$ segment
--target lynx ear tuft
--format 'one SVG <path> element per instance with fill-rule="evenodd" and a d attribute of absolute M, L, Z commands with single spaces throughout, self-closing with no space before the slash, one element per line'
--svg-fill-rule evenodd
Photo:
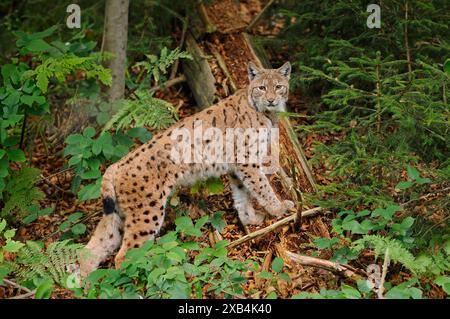
<path fill-rule="evenodd" d="M 256 77 L 261 70 L 252 62 L 249 62 L 247 66 L 248 74 L 250 82 L 251 81 Z"/>
<path fill-rule="evenodd" d="M 277 70 L 281 75 L 288 79 L 290 79 L 291 70 L 291 66 L 290 62 L 287 62 L 284 64 L 278 69 Z"/>

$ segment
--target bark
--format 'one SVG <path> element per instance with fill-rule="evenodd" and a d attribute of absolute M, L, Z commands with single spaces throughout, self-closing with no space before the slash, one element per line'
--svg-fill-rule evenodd
<path fill-rule="evenodd" d="M 114 54 L 114 57 L 106 62 L 106 66 L 111 69 L 112 77 L 112 85 L 107 90 L 108 101 L 114 101 L 123 98 L 125 90 L 125 81 L 126 61 L 127 43 L 128 21 L 129 0 L 107 0 L 105 8 L 105 20 L 103 42 L 102 47 L 102 51 L 110 52 Z"/>

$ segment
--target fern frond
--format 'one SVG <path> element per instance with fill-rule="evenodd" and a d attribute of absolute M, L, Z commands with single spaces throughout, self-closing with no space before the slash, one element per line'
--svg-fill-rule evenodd
<path fill-rule="evenodd" d="M 135 64 L 136 67 L 142 67 L 147 73 L 152 75 L 156 81 L 160 81 L 161 73 L 164 74 L 167 72 L 168 67 L 172 65 L 176 61 L 180 59 L 191 59 L 192 61 L 192 56 L 187 52 L 181 51 L 178 47 L 170 52 L 165 46 L 161 51 L 160 56 L 152 55 L 146 55 L 148 61 L 142 61 Z"/>
<path fill-rule="evenodd" d="M 177 113 L 173 105 L 166 101 L 161 99 L 155 98 L 146 92 L 138 91 L 135 93 L 139 98 L 136 100 L 128 100 L 130 99 L 123 100 L 119 110 L 105 125 L 103 131 L 104 132 L 114 127 L 118 130 L 122 130 L 132 126 L 138 127 L 149 126 L 158 129 L 164 128 L 176 122 Z"/>
<path fill-rule="evenodd" d="M 365 235 L 360 239 L 355 241 L 352 246 L 355 250 L 359 252 L 367 247 L 371 247 L 375 253 L 375 257 L 381 256 L 385 255 L 386 249 L 389 249 L 389 256 L 392 261 L 398 262 L 415 274 L 420 274 L 425 272 L 426 268 L 424 263 L 417 263 L 416 259 L 410 251 L 405 248 L 401 242 L 397 240 L 392 238 L 375 235 Z"/>
<path fill-rule="evenodd" d="M 13 172 L 9 181 L 5 189 L 9 196 L 7 198 L 3 210 L 1 211 L 0 216 L 6 216 L 11 214 L 16 211 L 20 217 L 27 213 L 29 207 L 37 201 L 43 199 L 45 196 L 43 192 L 33 185 L 40 179 L 40 172 L 37 168 L 26 167 L 18 171 Z"/>
<path fill-rule="evenodd" d="M 68 266 L 77 262 L 78 254 L 79 250 L 84 246 L 81 244 L 72 244 L 67 240 L 50 243 L 45 252 L 42 252 L 40 246 L 33 242 L 27 242 L 27 245 L 23 247 L 18 258 L 17 266 L 14 271 L 20 280 L 25 281 L 38 277 L 43 278 L 52 278 L 56 283 L 63 284 L 67 274 L 67 268 Z"/>
<path fill-rule="evenodd" d="M 112 82 L 111 71 L 99 64 L 99 57 L 95 55 L 84 57 L 79 57 L 72 54 L 66 54 L 59 57 L 48 57 L 38 66 L 33 70 L 29 70 L 23 74 L 23 78 L 27 79 L 32 77 L 36 77 L 36 84 L 43 93 L 46 93 L 48 88 L 50 78 L 55 78 L 59 81 L 64 82 L 66 76 L 77 70 L 81 70 L 85 72 L 87 78 L 92 78 L 97 77 L 104 85 L 111 85 Z"/>

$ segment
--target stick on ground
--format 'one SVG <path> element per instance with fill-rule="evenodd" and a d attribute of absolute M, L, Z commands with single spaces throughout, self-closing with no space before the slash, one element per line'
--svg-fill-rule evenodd
<path fill-rule="evenodd" d="M 301 255 L 282 249 L 278 245 L 277 247 L 279 251 L 281 249 L 280 255 L 281 254 L 293 261 L 305 266 L 310 266 L 327 270 L 353 280 L 356 281 L 363 278 L 356 272 L 365 273 L 361 270 L 357 270 L 351 266 L 313 257 Z"/>
<path fill-rule="evenodd" d="M 230 248 L 235 247 L 252 239 L 263 236 L 282 226 L 291 223 L 289 222 L 294 222 L 297 218 L 297 212 L 278 221 L 271 225 L 256 231 L 246 235 L 232 242 L 227 246 Z M 302 217 L 307 217 L 316 215 L 322 211 L 321 206 L 316 208 L 310 209 L 303 212 L 301 214 Z"/>

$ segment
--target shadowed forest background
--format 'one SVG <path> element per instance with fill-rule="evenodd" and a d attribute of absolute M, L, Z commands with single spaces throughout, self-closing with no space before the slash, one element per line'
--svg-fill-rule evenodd
<path fill-rule="evenodd" d="M 450 4 L 445 0 L 380 0 L 381 28 L 369 28 L 367 6 L 377 1 L 348 0 L 206 0 L 202 1 L 140 0 L 73 1 L 7 0 L 0 2 L 0 299 L 7 298 L 448 298 L 450 293 L 449 136 L 450 45 L 449 38 Z M 100 188 L 104 169 L 170 125 L 209 106 L 248 85 L 247 64 L 250 60 L 264 67 L 278 67 L 289 60 L 293 67 L 290 83 L 289 112 L 282 114 L 282 173 L 269 177 L 281 197 L 296 200 L 296 210 L 278 219 L 268 216 L 262 225 L 242 227 L 233 206 L 227 178 L 210 179 L 176 191 L 169 200 L 169 209 L 161 237 L 137 249 L 132 249 L 120 269 L 114 269 L 112 258 L 80 283 L 76 274 L 77 256 L 100 219 L 102 207 Z M 81 8 L 80 28 L 69 28 L 65 22 L 72 13 L 65 10 L 73 2 Z"/>

